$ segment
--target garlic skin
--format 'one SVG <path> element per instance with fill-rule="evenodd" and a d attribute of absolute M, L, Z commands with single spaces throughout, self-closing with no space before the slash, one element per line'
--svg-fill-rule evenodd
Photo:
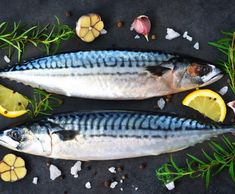
<path fill-rule="evenodd" d="M 137 17 L 133 22 L 131 26 L 131 29 L 133 29 L 138 33 L 144 35 L 147 41 L 149 41 L 148 37 L 151 27 L 151 23 L 149 19 L 146 15 L 141 15 Z"/>
<path fill-rule="evenodd" d="M 226 104 L 233 110 L 233 111 L 235 115 L 235 100 L 233 101 L 232 101 Z"/>

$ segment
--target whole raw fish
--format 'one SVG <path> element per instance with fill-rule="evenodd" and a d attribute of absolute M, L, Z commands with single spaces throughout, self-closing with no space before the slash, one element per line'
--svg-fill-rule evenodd
<path fill-rule="evenodd" d="M 73 96 L 86 98 L 107 99 L 141 99 L 150 98 L 156 96 L 161 96 L 208 85 L 216 81 L 222 77 L 221 71 L 212 65 L 194 58 L 185 58 L 165 53 L 155 52 L 140 52 L 118 51 L 87 51 L 83 52 L 79 52 L 63 54 L 41 58 L 10 68 L 3 69 L 0 73 L 0 77 L 5 78 L 19 82 L 51 92 L 68 96 Z"/>
<path fill-rule="evenodd" d="M 168 115 L 162 115 L 154 113 L 126 112 L 112 112 L 107 112 L 74 113 L 66 114 L 62 114 L 46 118 L 40 121 L 8 129 L 0 132 L 0 145 L 19 151 L 23 152 L 47 157 L 76 160 L 104 160 L 126 158 L 154 155 L 176 151 L 193 145 L 197 143 L 223 133 L 229 132 L 234 130 L 234 128 L 218 126 L 199 122 L 195 120 Z"/>

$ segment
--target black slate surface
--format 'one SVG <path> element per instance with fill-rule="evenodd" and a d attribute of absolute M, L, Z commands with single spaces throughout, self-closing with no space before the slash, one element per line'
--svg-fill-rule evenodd
<path fill-rule="evenodd" d="M 77 19 L 83 14 L 90 12 L 95 12 L 101 15 L 105 23 L 105 29 L 109 32 L 92 43 L 88 44 L 78 40 L 74 40 L 63 43 L 60 51 L 64 52 L 80 50 L 103 49 L 155 50 L 163 50 L 182 54 L 186 54 L 213 62 L 218 61 L 221 57 L 217 50 L 209 46 L 208 41 L 220 38 L 220 30 L 228 31 L 235 28 L 235 0 L 181 0 L 177 1 L 169 0 L 124 0 L 120 1 L 101 0 L 97 1 L 93 0 L 72 0 L 68 1 L 64 0 L 23 0 L 19 1 L 11 0 L 0 0 L 0 21 L 12 22 L 21 20 L 23 24 L 30 25 L 36 24 L 38 21 L 42 24 L 51 23 L 55 21 L 53 16 L 58 16 L 62 22 L 74 26 Z M 43 193 L 48 194 L 55 194 L 100 193 L 139 193 L 143 194 L 162 193 L 189 193 L 193 194 L 202 193 L 234 193 L 235 187 L 226 171 L 213 178 L 209 187 L 206 191 L 204 182 L 201 180 L 185 178 L 176 182 L 176 188 L 172 191 L 168 191 L 155 177 L 155 169 L 159 167 L 169 159 L 169 155 L 166 154 L 154 157 L 146 157 L 131 159 L 111 161 L 101 161 L 83 162 L 82 169 L 77 180 L 70 175 L 70 168 L 74 163 L 74 161 L 55 160 L 19 153 L 15 153 L 26 160 L 28 170 L 28 174 L 26 178 L 16 183 L 5 183 L 0 180 L 0 194 L 39 194 Z M 156 107 L 158 98 L 151 99 L 140 101 L 101 101 L 62 97 L 65 101 L 64 105 L 55 112 L 103 109 L 119 109 L 159 111 Z M 150 17 L 152 24 L 151 34 L 155 34 L 158 40 L 152 40 L 147 43 L 143 37 L 139 40 L 134 39 L 135 33 L 129 30 L 132 21 L 137 15 L 145 14 Z M 168 103 L 163 111 L 176 113 L 182 116 L 187 115 L 200 119 L 204 119 L 201 115 L 181 105 L 181 101 L 188 91 L 173 96 L 172 102 Z M 196 145 L 197 146 L 172 154 L 179 165 L 185 165 L 184 160 L 187 152 L 200 156 L 201 155 L 200 148 L 208 150 L 207 142 Z M 166 28 L 171 27 L 181 33 L 188 31 L 193 38 L 193 43 L 181 38 L 170 41 L 165 40 Z M 47 165 L 47 161 L 50 161 L 61 169 L 64 175 L 64 179 L 59 178 L 53 182 L 49 178 L 49 171 Z M 25 94 L 31 94 L 32 88 L 6 80 L 0 79 L 0 83 L 10 87 Z M 120 176 L 128 174 L 128 178 L 122 184 L 118 184 L 115 189 L 104 188 L 103 183 L 106 180 L 120 180 Z M 33 48 L 29 47 L 24 58 L 28 60 L 34 58 L 43 56 L 43 54 Z M 1 129 L 19 121 L 28 119 L 24 117 L 15 120 L 0 117 Z M 226 77 L 208 87 L 217 91 L 226 84 L 227 79 Z M 108 170 L 109 167 L 121 165 L 125 168 L 122 172 L 115 174 L 111 174 Z M 11 151 L 2 147 L 0 149 L 0 158 Z M 0 55 L 0 63 L 2 67 L 6 65 L 3 59 L 5 53 L 1 50 Z M 223 97 L 227 101 L 234 99 L 233 94 L 229 93 Z M 231 124 L 232 111 L 228 109 L 228 116 L 226 122 Z M 124 21 L 124 27 L 120 28 L 115 27 L 118 20 Z M 192 48 L 194 42 L 200 42 L 200 50 L 196 50 Z M 33 185 L 32 180 L 36 175 L 39 179 L 38 185 Z M 87 181 L 91 182 L 92 187 L 89 191 L 84 186 Z M 139 165 L 146 162 L 146 168 L 140 170 Z M 72 16 L 68 17 L 64 16 L 66 11 L 71 11 Z M 234 137 L 228 134 L 230 138 L 235 139 Z M 121 186 L 124 189 L 120 191 Z"/>

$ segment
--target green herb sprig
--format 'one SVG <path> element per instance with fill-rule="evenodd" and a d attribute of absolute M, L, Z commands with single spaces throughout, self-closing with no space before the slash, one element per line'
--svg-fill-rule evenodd
<path fill-rule="evenodd" d="M 233 32 L 222 32 L 222 33 L 224 36 L 224 38 L 214 42 L 209 42 L 209 46 L 210 45 L 215 47 L 224 54 L 226 55 L 227 60 L 225 61 L 220 61 L 220 64 L 221 66 L 228 75 L 230 80 L 230 85 L 231 89 L 235 95 L 235 31 Z"/>
<path fill-rule="evenodd" d="M 38 89 L 34 89 L 34 93 L 33 98 L 28 98 L 29 104 L 29 112 L 28 112 L 31 118 L 33 118 L 44 115 L 50 115 L 53 110 L 58 107 L 62 104 L 62 100 L 61 100 L 53 95 L 54 94 L 47 93 L 46 91 Z"/>
<path fill-rule="evenodd" d="M 17 55 L 18 61 L 20 61 L 25 50 L 26 46 L 30 45 L 30 44 L 41 50 L 47 54 L 51 54 L 56 53 L 62 41 L 70 39 L 75 37 L 75 33 L 73 29 L 72 29 L 67 25 L 60 23 L 59 19 L 56 17 L 56 24 L 52 25 L 47 24 L 43 27 L 36 25 L 29 28 L 25 28 L 19 21 L 18 23 L 14 22 L 13 28 L 9 33 L 9 28 L 7 23 L 5 22 L 0 23 L 0 48 L 8 50 L 8 56 L 11 57 L 14 51 L 17 51 Z"/>
<path fill-rule="evenodd" d="M 232 179 L 235 183 L 235 142 L 231 142 L 229 139 L 224 136 L 222 139 L 224 146 L 212 141 L 209 145 L 214 152 L 212 155 L 209 154 L 203 150 L 201 150 L 206 160 L 202 160 L 195 156 L 188 154 L 188 158 L 186 160 L 186 167 L 179 167 L 173 159 L 171 155 L 170 159 L 170 163 L 166 164 L 163 164 L 160 168 L 156 170 L 156 174 L 157 178 L 165 184 L 182 178 L 183 177 L 188 176 L 191 178 L 203 178 L 205 181 L 206 187 L 208 187 L 210 182 L 211 178 L 219 173 L 226 168 L 227 168 Z"/>

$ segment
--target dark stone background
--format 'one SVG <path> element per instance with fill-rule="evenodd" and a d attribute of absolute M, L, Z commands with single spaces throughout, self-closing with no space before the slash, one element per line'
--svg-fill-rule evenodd
<path fill-rule="evenodd" d="M 235 0 L 180 0 L 176 1 L 172 0 L 122 0 L 117 1 L 103 0 L 96 1 L 94 0 L 52 0 L 48 1 L 44 0 L 0 0 L 0 21 L 12 22 L 21 20 L 25 25 L 32 25 L 38 22 L 42 24 L 53 23 L 55 14 L 61 19 L 61 22 L 74 26 L 77 19 L 83 14 L 90 12 L 95 12 L 101 15 L 105 23 L 105 28 L 109 34 L 99 37 L 95 42 L 88 44 L 78 40 L 73 40 L 63 43 L 60 51 L 63 52 L 80 50 L 107 49 L 152 50 L 162 50 L 179 53 L 201 58 L 212 62 L 216 62 L 222 57 L 216 49 L 207 45 L 208 41 L 217 39 L 221 37 L 220 30 L 228 31 L 234 29 L 235 19 Z M 196 193 L 234 193 L 235 187 L 226 171 L 213 178 L 209 187 L 206 191 L 204 182 L 201 180 L 185 178 L 176 182 L 176 188 L 172 191 L 168 191 L 155 177 L 155 169 L 161 166 L 161 164 L 168 162 L 169 158 L 169 154 L 159 155 L 161 156 L 111 161 L 100 161 L 84 162 L 82 171 L 79 173 L 79 177 L 75 180 L 70 174 L 70 168 L 75 161 L 55 160 L 19 153 L 15 153 L 26 160 L 28 170 L 28 174 L 26 178 L 16 183 L 5 183 L 0 180 L 0 194 L 39 194 L 43 193 L 48 194 L 62 194 L 66 192 L 70 194 L 85 193 L 121 193 L 120 187 L 124 189 L 123 193 L 140 193 L 144 194 L 157 193 Z M 141 110 L 160 111 L 156 108 L 157 98 L 140 101 L 100 101 L 60 97 L 66 100 L 64 104 L 57 112 L 102 109 L 118 109 Z M 137 15 L 145 14 L 150 17 L 152 24 L 151 34 L 156 34 L 158 40 L 153 40 L 146 42 L 143 38 L 136 40 L 134 39 L 135 33 L 129 30 L 132 21 Z M 168 103 L 163 111 L 176 113 L 182 116 L 187 115 L 201 119 L 205 119 L 194 111 L 182 106 L 181 102 L 183 98 L 188 92 L 184 92 L 173 96 L 172 102 Z M 198 51 L 192 48 L 193 43 L 181 38 L 176 39 L 171 41 L 165 40 L 166 28 L 171 27 L 177 31 L 181 32 L 188 31 L 189 35 L 193 36 L 194 41 L 200 41 L 200 50 Z M 179 165 L 184 166 L 186 153 L 191 153 L 201 157 L 201 148 L 209 150 L 207 142 L 196 145 L 197 146 L 172 154 Z M 64 179 L 59 178 L 53 182 L 49 178 L 49 171 L 46 163 L 50 161 L 61 169 L 64 175 Z M 27 95 L 31 95 L 31 88 L 6 80 L 0 79 L 0 83 L 10 87 Z M 103 186 L 103 182 L 108 179 L 119 180 L 123 174 L 128 174 L 128 179 L 114 189 L 108 189 Z M 27 120 L 26 116 L 15 120 L 0 117 L 1 129 L 19 121 Z M 25 55 L 24 59 L 28 60 L 34 58 L 44 56 L 37 50 L 29 47 Z M 116 166 L 119 165 L 124 165 L 124 171 L 113 175 L 107 170 L 111 166 Z M 208 87 L 217 91 L 226 84 L 226 77 Z M 226 103 L 234 98 L 233 94 L 229 93 L 224 96 Z M 116 22 L 121 19 L 125 24 L 123 28 L 116 28 Z M 1 147 L 0 154 L 0 158 L 11 151 Z M 0 57 L 1 68 L 7 64 L 2 60 L 5 53 L 1 50 Z M 227 123 L 231 123 L 232 111 L 228 109 Z M 92 189 L 88 190 L 83 187 L 88 180 L 92 185 Z M 33 185 L 32 180 L 34 176 L 39 177 L 38 185 Z M 147 164 L 146 168 L 142 170 L 138 166 L 145 161 Z M 68 17 L 64 16 L 66 11 L 71 11 L 72 16 Z M 231 138 L 235 139 L 232 135 L 227 135 Z M 138 187 L 138 191 L 135 191 L 135 187 Z M 97 172 L 96 176 L 93 172 Z"/>

